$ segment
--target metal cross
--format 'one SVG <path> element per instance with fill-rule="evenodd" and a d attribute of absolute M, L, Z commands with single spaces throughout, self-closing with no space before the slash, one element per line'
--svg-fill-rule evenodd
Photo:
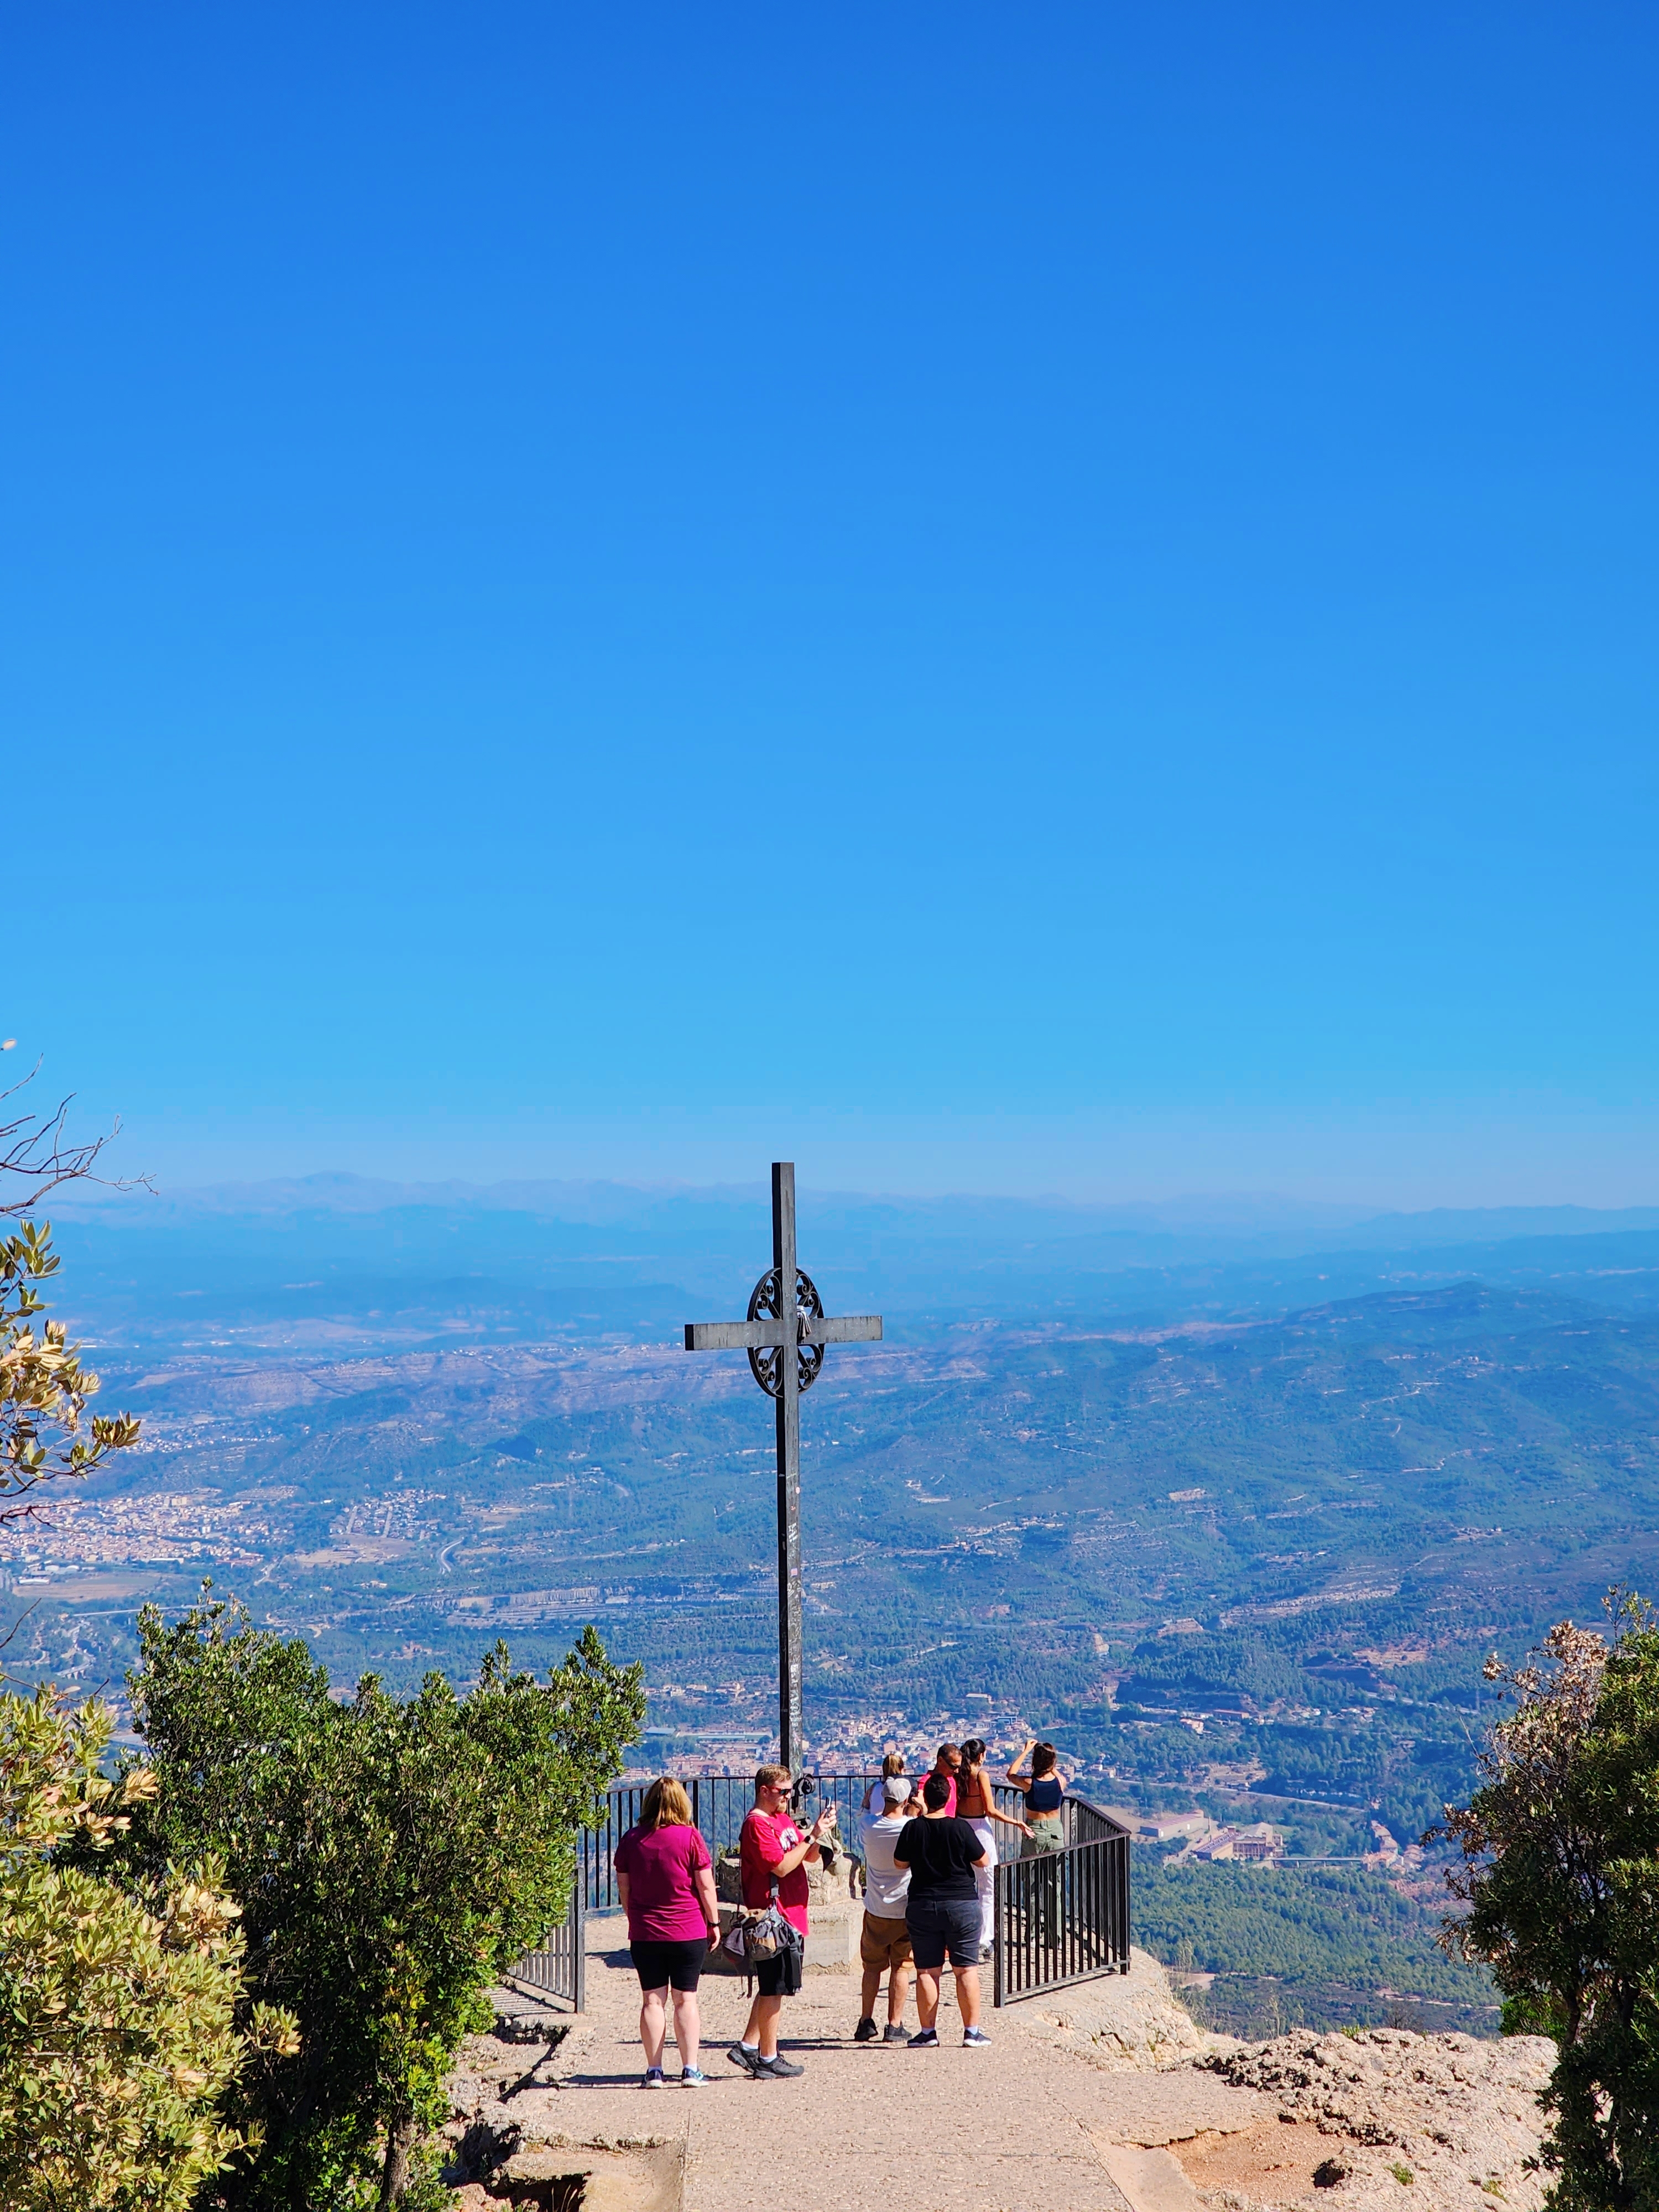
<path fill-rule="evenodd" d="M 879 1315 L 826 1318 L 817 1289 L 797 1262 L 794 1169 L 789 1162 L 772 1165 L 773 1266 L 754 1287 L 745 1322 L 685 1324 L 684 1342 L 687 1351 L 744 1349 L 757 1383 L 775 1400 L 776 1431 L 779 1627 L 780 1762 L 794 1770 L 802 1754 L 802 1571 L 799 1516 L 799 1395 L 818 1377 L 828 1344 L 881 1340 L 883 1322 Z"/>

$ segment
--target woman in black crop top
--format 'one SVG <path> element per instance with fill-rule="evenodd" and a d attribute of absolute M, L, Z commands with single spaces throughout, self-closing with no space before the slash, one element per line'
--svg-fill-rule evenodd
<path fill-rule="evenodd" d="M 1057 1751 L 1052 1744 L 1029 1739 L 1018 1759 L 1007 1769 L 1006 1781 L 1025 1795 L 1029 1827 L 1022 1846 L 1023 1858 L 1058 1851 L 1065 1847 L 1061 1810 L 1066 1780 L 1059 1769 Z"/>

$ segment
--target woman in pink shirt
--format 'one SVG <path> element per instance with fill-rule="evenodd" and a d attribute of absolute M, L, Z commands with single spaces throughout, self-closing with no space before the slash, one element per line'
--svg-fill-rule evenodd
<path fill-rule="evenodd" d="M 643 1991 L 639 2027 L 647 2062 L 644 2088 L 665 2087 L 662 2062 L 665 2036 L 665 2004 L 672 1987 L 675 2037 L 682 2059 L 682 2085 L 696 2087 L 707 2081 L 699 2067 L 700 2015 L 696 1992 L 700 1972 L 712 1942 L 719 1940 L 719 1911 L 709 1852 L 693 1820 L 685 1788 L 673 1778 L 661 1777 L 646 1790 L 639 1822 L 617 1845 L 612 1863 L 629 1929 L 630 1953 Z"/>

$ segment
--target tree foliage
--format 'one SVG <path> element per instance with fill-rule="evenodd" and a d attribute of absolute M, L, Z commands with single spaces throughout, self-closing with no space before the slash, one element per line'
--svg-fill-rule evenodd
<path fill-rule="evenodd" d="M 1471 2008 L 1492 2003 L 1494 1992 L 1480 1969 L 1447 1958 L 1437 1943 L 1437 1917 L 1395 1887 L 1379 1869 L 1352 1864 L 1283 1868 L 1182 1860 L 1153 1847 L 1136 1846 L 1133 1877 L 1134 1938 L 1166 1962 L 1186 1943 L 1194 1966 L 1224 1976 L 1277 1977 L 1316 2004 L 1321 1987 L 1373 1993 L 1383 1986 L 1408 1995 Z"/>
<path fill-rule="evenodd" d="M 592 1627 L 545 1684 L 510 1669 L 505 1646 L 494 1648 L 466 1696 L 432 1673 L 413 1698 L 395 1698 L 370 1674 L 341 1701 L 303 1644 L 256 1628 L 244 1607 L 206 1597 L 173 1625 L 149 1607 L 140 1618 L 141 1661 L 129 1680 L 161 1791 L 123 1839 L 122 1857 L 135 1875 L 220 1858 L 245 1912 L 253 1991 L 296 2014 L 304 2042 L 292 2062 L 240 2087 L 234 2117 L 264 2128 L 264 2149 L 222 2178 L 216 2201 L 226 2206 L 314 2211 L 397 2201 L 408 2187 L 420 2138 L 442 2115 L 442 2081 L 489 1983 L 568 1910 L 576 1827 L 591 1820 L 645 1713 L 641 1668 L 612 1667 Z"/>
<path fill-rule="evenodd" d="M 1484 1779 L 1466 1808 L 1448 1808 L 1444 1826 L 1463 1854 L 1450 1886 L 1468 1907 L 1467 1917 L 1448 1924 L 1448 1943 L 1487 1962 L 1506 2000 L 1505 2026 L 1553 2035 L 1560 2054 L 1546 2101 L 1555 2115 L 1544 2159 L 1559 2177 L 1549 2201 L 1562 2212 L 1629 2212 L 1659 2203 L 1659 1617 L 1636 1598 L 1614 1599 L 1613 1641 L 1565 1621 L 1545 1638 L 1540 1661 L 1510 1669 L 1494 1657 L 1485 1671 L 1518 1701 L 1511 1717 L 1494 1726 L 1480 1765 Z"/>
<path fill-rule="evenodd" d="M 233 2025 L 244 1949 L 235 1907 L 211 1878 L 193 1881 L 165 1867 L 147 1899 L 136 1899 L 80 1867 L 53 1863 L 71 1841 L 93 1856 L 108 1849 L 138 1807 L 153 1803 L 156 1778 L 140 1768 L 115 1787 L 99 1771 L 112 1724 L 108 1710 L 95 1703 L 70 1712 L 46 1689 L 28 1698 L 0 1693 L 0 2203 L 18 2212 L 183 2212 L 200 2185 L 249 2142 L 216 2117 L 216 2105 L 258 2056 L 294 2049 L 293 2021 L 265 2005 L 251 2008 L 246 2035 Z"/>
<path fill-rule="evenodd" d="M 99 1377 L 81 1365 L 80 1347 L 68 1341 L 65 1326 L 46 1316 L 38 1285 L 57 1273 L 60 1263 L 51 1245 L 51 1224 L 23 1221 L 15 1235 L 0 1238 L 0 1521 L 15 1518 L 33 1509 L 27 1494 L 53 1477 L 84 1478 L 112 1453 L 137 1442 L 140 1423 L 131 1415 L 93 1416 L 83 1432 L 82 1418 L 88 1400 L 100 1389 Z"/>

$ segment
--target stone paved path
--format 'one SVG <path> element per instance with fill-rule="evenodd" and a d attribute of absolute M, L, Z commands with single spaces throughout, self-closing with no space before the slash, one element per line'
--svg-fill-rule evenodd
<path fill-rule="evenodd" d="M 801 2081 L 752 2081 L 724 2057 L 747 2014 L 741 1983 L 710 1977 L 702 1985 L 707 2088 L 641 2092 L 636 1990 L 617 1924 L 599 1922 L 589 1970 L 589 2008 L 531 2087 L 512 2105 L 526 2131 L 575 2143 L 659 2138 L 679 2147 L 684 2212 L 774 2212 L 781 2194 L 823 2212 L 866 2212 L 892 2184 L 908 2212 L 1155 2212 L 1152 2198 L 1136 2185 L 1128 2197 L 1108 2172 L 1120 2142 L 1164 2143 L 1205 2127 L 1245 2125 L 1257 2100 L 1206 2075 L 1110 2073 L 1061 2048 L 1029 2007 L 986 2011 L 991 2049 L 966 2051 L 948 1981 L 937 2051 L 851 2043 L 859 1994 L 854 1979 L 811 1974 L 800 1996 L 786 2005 L 783 2050 L 808 2069 Z M 671 2043 L 666 2057 L 672 2077 L 678 2064 Z"/>

